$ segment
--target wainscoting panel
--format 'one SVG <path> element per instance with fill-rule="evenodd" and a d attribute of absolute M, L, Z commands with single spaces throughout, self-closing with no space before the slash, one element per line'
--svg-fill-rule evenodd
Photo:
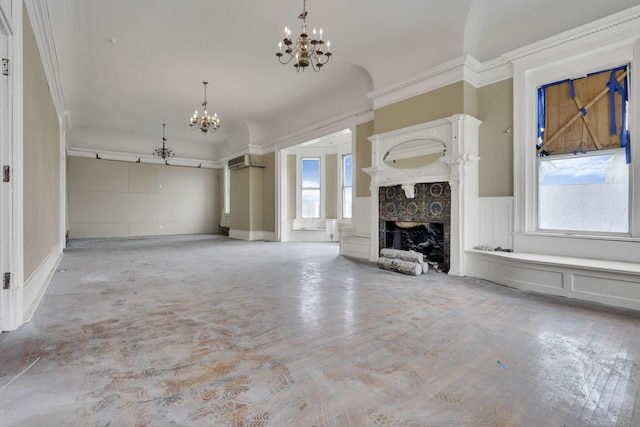
<path fill-rule="evenodd" d="M 511 253 L 473 250 L 468 252 L 470 263 L 470 276 L 488 280 L 511 287 L 524 290 L 557 295 L 631 309 L 640 310 L 640 270 L 635 263 L 613 263 L 605 261 L 549 256 L 526 253 Z"/>
<path fill-rule="evenodd" d="M 370 234 L 371 210 L 371 197 L 356 197 L 353 202 L 353 218 L 351 224 L 340 223 L 338 225 L 340 237 L 340 254 L 351 257 L 361 259 L 368 259 L 370 254 L 370 245 L 371 241 Z"/>
<path fill-rule="evenodd" d="M 572 278 L 572 288 L 574 292 L 613 301 L 617 300 L 636 301 L 640 301 L 640 284 L 637 277 L 618 275 L 596 274 L 590 275 L 574 274 Z"/>
<path fill-rule="evenodd" d="M 479 214 L 478 229 L 478 244 L 493 248 L 499 247 L 504 248 L 513 248 L 513 197 L 480 197 L 478 201 Z"/>
<path fill-rule="evenodd" d="M 553 271 L 543 266 L 531 265 L 522 265 L 521 263 L 501 258 L 490 256 L 474 256 L 472 253 L 471 257 L 472 263 L 472 276 L 482 278 L 515 288 L 557 294 L 562 292 L 564 280 L 562 271 Z"/>

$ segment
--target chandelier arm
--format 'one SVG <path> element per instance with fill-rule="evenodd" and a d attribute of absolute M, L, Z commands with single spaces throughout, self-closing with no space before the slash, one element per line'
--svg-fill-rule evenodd
<path fill-rule="evenodd" d="M 285 65 L 289 64 L 294 57 L 293 55 L 288 54 L 288 59 L 287 61 L 283 61 L 282 58 L 284 55 L 278 57 L 281 64 Z"/>

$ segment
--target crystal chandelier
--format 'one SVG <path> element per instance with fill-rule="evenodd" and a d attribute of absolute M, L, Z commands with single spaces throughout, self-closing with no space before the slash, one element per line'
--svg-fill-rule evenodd
<path fill-rule="evenodd" d="M 279 42 L 279 50 L 276 54 L 281 64 L 288 64 L 295 59 L 293 66 L 294 66 L 297 72 L 304 71 L 309 65 L 316 72 L 320 70 L 324 64 L 326 64 L 332 54 L 330 51 L 330 42 L 326 41 L 326 52 L 322 50 L 325 43 L 323 40 L 323 31 L 321 28 L 317 33 L 315 27 L 312 32 L 313 38 L 309 40 L 307 32 L 306 18 L 307 14 L 306 9 L 306 0 L 303 0 L 303 11 L 298 17 L 302 22 L 302 30 L 300 35 L 294 42 L 291 38 L 291 29 L 287 27 L 284 28 L 285 35 L 284 39 Z M 283 44 L 285 49 L 283 54 Z"/>
<path fill-rule="evenodd" d="M 211 131 L 216 131 L 220 126 L 220 120 L 215 112 L 213 116 L 209 116 L 207 110 L 206 90 L 206 86 L 209 82 L 203 82 L 204 88 L 204 101 L 202 104 L 204 110 L 202 115 L 199 119 L 197 109 L 194 114 L 190 120 L 190 126 L 192 130 L 200 130 L 204 133 Z"/>
<path fill-rule="evenodd" d="M 165 145 L 166 140 L 165 135 L 165 128 L 166 124 L 163 124 L 163 130 L 162 147 L 156 148 L 153 153 L 154 156 L 164 159 L 175 156 L 175 154 L 171 148 L 166 148 Z"/>

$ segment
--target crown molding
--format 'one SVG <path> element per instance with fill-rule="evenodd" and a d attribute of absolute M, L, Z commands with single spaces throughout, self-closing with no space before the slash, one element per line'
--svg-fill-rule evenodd
<path fill-rule="evenodd" d="M 583 25 L 557 35 L 509 52 L 501 56 L 506 62 L 515 63 L 539 60 L 540 56 L 562 55 L 585 49 L 592 50 L 607 45 L 628 43 L 629 39 L 640 39 L 640 5 L 628 9 L 588 24 Z"/>
<path fill-rule="evenodd" d="M 221 161 L 206 161 L 197 159 L 180 157 L 173 157 L 170 159 L 160 159 L 156 157 L 145 154 L 141 155 L 135 153 L 105 150 L 100 150 L 72 147 L 66 150 L 69 157 L 79 157 L 135 163 L 165 165 L 201 168 L 220 168 L 224 166 L 225 162 Z"/>
<path fill-rule="evenodd" d="M 70 127 L 69 124 L 69 113 L 67 109 L 61 82 L 57 56 L 52 28 L 51 28 L 48 8 L 46 0 L 25 0 L 24 2 L 37 45 L 52 99 L 57 115 L 61 118 L 60 123 L 67 132 Z"/>
<path fill-rule="evenodd" d="M 276 150 L 288 148 L 292 146 L 329 135 L 344 129 L 349 128 L 355 131 L 355 126 L 373 120 L 373 111 L 371 107 L 363 107 L 363 108 L 336 116 L 332 118 L 314 125 L 286 135 L 276 140 L 271 145 Z"/>
<path fill-rule="evenodd" d="M 407 79 L 370 92 L 366 94 L 373 102 L 375 110 L 410 98 L 448 85 L 463 80 L 466 57 L 460 57 L 438 65 Z"/>
<path fill-rule="evenodd" d="M 508 52 L 497 58 L 482 62 L 469 55 L 459 57 L 435 66 L 406 79 L 367 93 L 374 105 L 374 110 L 426 93 L 457 82 L 464 81 L 478 88 L 505 80 L 513 77 L 513 65 L 521 61 L 536 60 L 542 55 L 560 55 L 584 47 L 594 48 L 615 43 L 621 43 L 621 39 L 640 38 L 640 5 L 629 9 L 532 44 Z"/>
<path fill-rule="evenodd" d="M 367 96 L 374 102 L 374 109 L 380 108 L 462 81 L 466 82 L 477 88 L 513 77 L 512 76 L 512 67 L 505 59 L 499 58 L 483 63 L 479 61 L 470 55 L 466 55 L 448 61 L 428 69 L 407 79 L 367 93 Z"/>

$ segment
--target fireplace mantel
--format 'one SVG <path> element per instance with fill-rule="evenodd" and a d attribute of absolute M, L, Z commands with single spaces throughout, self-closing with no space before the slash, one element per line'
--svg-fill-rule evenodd
<path fill-rule="evenodd" d="M 376 236 L 378 232 L 379 212 L 379 188 L 400 185 L 410 199 L 412 185 L 419 183 L 448 182 L 451 188 L 451 262 L 449 274 L 463 276 L 467 274 L 465 249 L 472 249 L 476 244 L 477 229 L 478 177 L 478 131 L 481 121 L 467 114 L 458 114 L 450 117 L 380 134 L 373 135 L 369 139 L 372 143 L 372 166 L 362 170 L 371 176 L 371 236 Z M 436 141 L 443 144 L 445 154 L 429 165 L 410 169 L 397 169 L 386 164 L 385 160 L 393 148 L 403 143 L 418 140 Z M 377 261 L 379 254 L 379 245 L 377 239 L 371 238 L 369 261 Z"/>

